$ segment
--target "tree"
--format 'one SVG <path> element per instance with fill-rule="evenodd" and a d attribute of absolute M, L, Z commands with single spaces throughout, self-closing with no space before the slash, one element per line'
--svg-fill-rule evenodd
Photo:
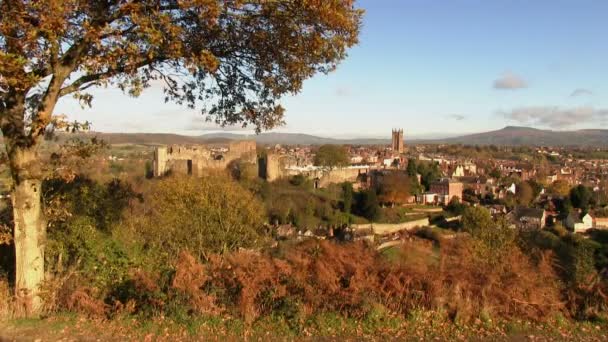
<path fill-rule="evenodd" d="M 330 145 L 328 144 L 320 146 L 315 155 L 314 160 L 314 164 L 318 166 L 322 166 L 331 168 L 345 166 L 349 165 L 350 160 L 349 159 L 348 153 L 344 147 L 337 145 Z"/>
<path fill-rule="evenodd" d="M 421 176 L 421 182 L 424 187 L 428 190 L 430 188 L 430 184 L 435 181 L 439 179 L 442 175 L 437 162 L 422 162 L 417 164 L 418 172 Z"/>
<path fill-rule="evenodd" d="M 498 168 L 495 168 L 490 171 L 489 176 L 496 179 L 500 179 L 502 177 L 502 173 L 501 172 Z"/>
<path fill-rule="evenodd" d="M 517 185 L 516 196 L 517 204 L 526 206 L 530 204 L 534 198 L 534 191 L 530 184 L 527 182 L 522 182 Z"/>
<path fill-rule="evenodd" d="M 220 174 L 212 174 L 203 178 L 182 177 L 176 178 L 168 178 L 153 182 L 144 196 L 142 208 L 135 208 L 136 214 L 128 217 L 125 227 L 144 244 L 142 249 L 159 261 L 170 262 L 183 250 L 187 250 L 203 261 L 209 253 L 223 253 L 241 248 L 251 248 L 263 244 L 265 240 L 263 228 L 264 216 L 264 209 L 261 203 L 249 192 L 226 175 Z"/>
<path fill-rule="evenodd" d="M 491 229 L 494 224 L 490 212 L 486 209 L 482 207 L 470 207 L 463 211 L 462 222 L 463 230 L 470 233 L 474 237 L 479 237 L 483 236 L 485 231 Z"/>
<path fill-rule="evenodd" d="M 463 214 L 466 207 L 465 205 L 461 203 L 458 197 L 454 196 L 449 202 L 446 208 L 447 211 L 455 215 L 461 215 Z"/>
<path fill-rule="evenodd" d="M 0 0 L 0 125 L 7 151 L 13 182 L 14 239 L 16 254 L 16 291 L 21 303 L 29 303 L 31 313 L 36 313 L 41 306 L 38 289 L 44 275 L 44 239 L 46 227 L 40 204 L 41 180 L 45 165 L 41 163 L 38 151 L 39 143 L 51 125 L 54 108 L 59 98 L 71 95 L 87 106 L 92 105 L 92 96 L 85 91 L 93 87 L 109 85 L 117 87 L 132 96 L 137 96 L 154 82 L 164 83 L 165 100 L 201 109 L 205 118 L 221 125 L 253 125 L 258 132 L 282 123 L 284 110 L 278 103 L 283 94 L 299 92 L 304 80 L 319 72 L 326 73 L 332 71 L 340 60 L 345 58 L 347 49 L 356 43 L 363 11 L 355 8 L 353 0 L 306 1 L 223 1 L 201 0 L 182 1 L 166 0 L 109 0 L 103 1 L 57 0 Z"/>
<path fill-rule="evenodd" d="M 366 191 L 362 191 L 358 193 L 356 206 L 358 214 L 362 216 L 371 221 L 379 219 L 380 213 L 380 208 L 379 206 L 376 192 L 372 188 Z"/>
<path fill-rule="evenodd" d="M 583 185 L 578 185 L 570 190 L 570 200 L 572 204 L 575 208 L 586 209 L 588 208 L 592 197 L 592 193 L 590 189 Z"/>
<path fill-rule="evenodd" d="M 502 253 L 509 250 L 507 247 L 515 241 L 515 231 L 509 228 L 504 218 L 494 220 L 488 210 L 482 207 L 469 207 L 464 210 L 461 219 L 463 230 L 471 234 L 471 235 L 477 243 L 477 252 L 490 262 L 499 262 L 501 258 Z"/>
<path fill-rule="evenodd" d="M 343 182 L 342 187 L 343 211 L 346 213 L 350 213 L 353 205 L 354 193 L 352 183 L 348 182 Z"/>
<path fill-rule="evenodd" d="M 409 158 L 407 163 L 406 172 L 409 177 L 417 177 L 418 170 L 417 172 L 417 170 L 416 159 L 412 158 Z"/>
<path fill-rule="evenodd" d="M 381 203 L 398 204 L 402 204 L 406 203 L 410 195 L 410 187 L 411 183 L 407 175 L 401 172 L 391 172 L 383 177 L 379 186 L 379 199 Z"/>
<path fill-rule="evenodd" d="M 552 193 L 559 196 L 566 196 L 568 195 L 570 190 L 570 186 L 566 181 L 562 180 L 557 180 L 552 183 L 551 189 L 551 193 Z"/>

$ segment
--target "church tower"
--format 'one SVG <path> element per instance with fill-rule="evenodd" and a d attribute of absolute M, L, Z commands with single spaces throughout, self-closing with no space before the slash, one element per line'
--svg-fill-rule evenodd
<path fill-rule="evenodd" d="M 403 129 L 393 129 L 392 132 L 392 150 L 400 154 L 404 152 L 403 133 Z"/>

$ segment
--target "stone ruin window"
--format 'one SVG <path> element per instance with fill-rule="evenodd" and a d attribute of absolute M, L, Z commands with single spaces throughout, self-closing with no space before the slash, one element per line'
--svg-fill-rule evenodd
<path fill-rule="evenodd" d="M 187 160 L 187 173 L 188 175 L 192 175 L 193 171 L 193 163 L 191 159 Z"/>

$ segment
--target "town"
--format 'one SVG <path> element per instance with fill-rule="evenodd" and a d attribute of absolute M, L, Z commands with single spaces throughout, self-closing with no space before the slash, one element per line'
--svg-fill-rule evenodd
<path fill-rule="evenodd" d="M 596 157 L 599 151 L 540 146 L 535 148 L 483 146 L 419 145 L 409 147 L 404 142 L 404 129 L 393 129 L 390 146 L 359 145 L 339 146 L 293 146 L 277 144 L 257 147 L 254 141 L 234 141 L 223 146 L 181 145 L 159 146 L 154 149 L 154 176 L 158 177 L 169 173 L 204 176 L 206 170 L 245 166 L 250 163 L 258 172 L 258 177 L 269 182 L 308 183 L 311 190 L 347 185 L 356 192 L 376 192 L 378 211 L 403 212 L 397 223 L 394 217 L 389 228 L 386 217 L 375 223 L 383 223 L 382 234 L 397 233 L 402 230 L 431 226 L 430 222 L 442 222 L 436 217 L 449 218 L 452 225 L 462 211 L 463 206 L 479 206 L 487 208 L 494 217 L 505 216 L 513 227 L 521 229 L 538 229 L 558 225 L 576 233 L 584 233 L 589 229 L 608 229 L 608 190 L 606 180 L 608 172 L 608 160 Z M 316 231 L 325 236 L 337 228 L 335 222 L 325 221 L 316 226 L 307 226 L 293 219 L 274 220 L 273 224 L 281 224 L 280 231 L 303 234 L 310 237 Z M 351 219 L 341 223 L 346 227 L 372 227 L 371 233 L 375 234 L 373 220 L 381 217 L 367 217 L 371 225 L 357 224 Z"/>

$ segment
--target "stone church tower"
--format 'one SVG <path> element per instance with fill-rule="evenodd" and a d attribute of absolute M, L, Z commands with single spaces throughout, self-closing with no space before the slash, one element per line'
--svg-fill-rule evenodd
<path fill-rule="evenodd" d="M 393 151 L 398 153 L 400 154 L 404 152 L 403 133 L 403 129 L 393 129 L 392 132 L 392 144 L 391 146 Z"/>

